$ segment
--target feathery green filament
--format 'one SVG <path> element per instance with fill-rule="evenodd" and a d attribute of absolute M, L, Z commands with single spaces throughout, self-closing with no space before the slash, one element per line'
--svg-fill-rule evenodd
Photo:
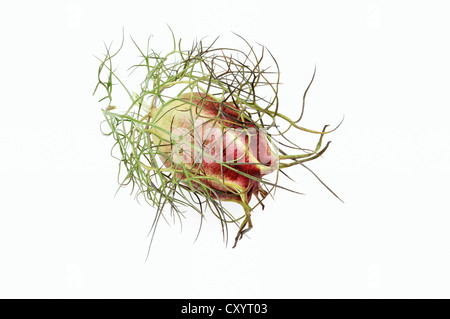
<path fill-rule="evenodd" d="M 148 42 L 146 53 L 132 40 L 140 55 L 140 62 L 131 68 L 131 73 L 143 71 L 145 75 L 140 84 L 140 93 L 132 93 L 118 76 L 114 62 L 124 45 L 124 39 L 116 52 L 107 47 L 105 57 L 99 58 L 98 81 L 94 94 L 101 86 L 106 93 L 99 101 L 108 103 L 103 112 L 108 129 L 102 133 L 115 139 L 111 154 L 119 160 L 118 182 L 121 187 L 130 185 L 137 198 L 142 198 L 158 210 L 151 231 L 152 240 L 160 217 L 166 218 L 164 211 L 170 210 L 172 216 L 182 219 L 185 209 L 191 209 L 203 216 L 208 209 L 221 221 L 224 240 L 228 241 L 228 224 L 233 223 L 240 227 L 235 243 L 252 227 L 250 213 L 260 205 L 264 209 L 263 200 L 277 188 L 288 189 L 278 184 L 279 173 L 287 174 L 282 170 L 295 165 L 302 165 L 321 156 L 329 146 L 330 141 L 322 148 L 323 135 L 333 131 L 326 131 L 327 125 L 322 131 L 306 129 L 298 124 L 303 115 L 305 97 L 312 81 L 305 92 L 300 118 L 296 121 L 279 112 L 278 90 L 280 83 L 280 72 L 276 61 L 270 52 L 262 45 L 259 56 L 253 46 L 243 39 L 248 48 L 248 52 L 230 48 L 214 48 L 217 39 L 206 47 L 201 40 L 188 50 L 182 49 L 180 40 L 177 44 L 173 36 L 173 50 L 164 56 L 151 49 Z M 227 102 L 237 106 L 239 112 L 238 119 L 243 123 L 252 122 L 260 129 L 265 131 L 268 140 L 279 154 L 279 162 L 273 181 L 245 173 L 235 168 L 233 163 L 221 162 L 221 168 L 230 170 L 259 183 L 260 188 L 256 195 L 256 203 L 251 207 L 244 193 L 229 188 L 242 198 L 240 202 L 244 209 L 244 215 L 236 217 L 222 204 L 220 191 L 210 188 L 207 181 L 222 182 L 223 178 L 201 175 L 201 164 L 192 167 L 172 158 L 159 149 L 164 145 L 175 145 L 180 142 L 180 137 L 152 122 L 152 118 L 163 116 L 164 106 L 179 99 L 183 93 L 202 93 L 220 103 Z M 286 138 L 286 132 L 296 130 L 319 135 L 314 151 L 301 148 Z M 113 102 L 113 89 L 120 91 L 129 97 L 129 105 L 121 112 Z M 156 145 L 152 136 L 156 130 L 170 136 L 170 140 L 160 139 L 160 145 Z M 196 152 L 208 157 L 202 145 L 192 145 Z M 275 66 L 265 67 L 265 57 L 267 52 Z M 163 165 L 161 158 L 173 163 L 172 167 Z M 191 114 L 193 124 L 198 115 Z M 289 126 L 282 131 L 282 124 Z M 209 121 L 219 121 L 217 117 Z M 222 124 L 227 120 L 222 118 Z"/>

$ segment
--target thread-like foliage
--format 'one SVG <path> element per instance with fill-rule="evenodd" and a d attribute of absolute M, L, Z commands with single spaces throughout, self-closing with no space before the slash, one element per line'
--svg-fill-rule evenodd
<path fill-rule="evenodd" d="M 104 93 L 98 102 L 107 103 L 103 111 L 106 127 L 102 126 L 102 133 L 115 139 L 112 154 L 119 162 L 118 182 L 121 187 L 129 186 L 138 199 L 142 198 L 157 210 L 151 230 L 152 241 L 159 221 L 169 212 L 173 218 L 184 219 L 184 211 L 191 209 L 203 216 L 208 211 L 213 213 L 221 222 L 224 240 L 228 241 L 228 228 L 231 223 L 240 227 L 236 241 L 245 233 L 244 227 L 251 228 L 250 214 L 257 206 L 263 206 L 263 200 L 277 188 L 288 189 L 278 183 L 280 173 L 292 178 L 283 170 L 294 165 L 302 165 L 321 156 L 327 149 L 330 143 L 323 144 L 324 135 L 334 130 L 310 130 L 300 125 L 305 105 L 305 98 L 315 76 L 315 69 L 311 82 L 305 91 L 299 117 L 294 120 L 280 112 L 279 99 L 280 72 L 277 61 L 266 47 L 259 45 L 255 48 L 239 35 L 248 51 L 230 48 L 215 47 L 217 39 L 206 45 L 201 41 L 195 43 L 188 49 L 183 49 L 181 39 L 177 42 L 173 34 L 173 49 L 164 56 L 152 49 L 149 41 L 144 51 L 132 38 L 131 41 L 139 54 L 139 61 L 130 68 L 131 72 L 141 71 L 145 75 L 139 84 L 140 93 L 130 92 L 122 79 L 117 75 L 115 62 L 124 46 L 124 36 L 118 49 L 113 52 L 111 46 L 106 47 L 106 54 L 99 59 L 98 83 L 93 93 L 103 89 Z M 226 111 L 208 120 L 220 122 L 222 127 L 236 125 L 247 131 L 249 123 L 264 133 L 279 158 L 272 182 L 262 176 L 255 176 L 244 172 L 231 163 L 221 162 L 221 169 L 230 170 L 257 182 L 259 186 L 253 206 L 242 196 L 241 204 L 245 214 L 237 214 L 228 210 L 220 199 L 224 197 L 208 185 L 211 180 L 220 184 L 220 178 L 202 174 L 201 165 L 189 166 L 172 158 L 162 151 L 162 142 L 172 146 L 179 137 L 170 129 L 159 126 L 151 119 L 166 106 L 180 100 L 183 94 L 204 96 L 222 106 L 233 105 L 237 115 L 227 123 Z M 287 131 L 296 130 L 318 135 L 318 141 L 313 149 L 301 147 L 287 137 Z M 113 93 L 121 89 L 129 98 L 129 106 L 123 106 L 121 112 L 113 104 Z M 155 143 L 155 132 L 161 132 L 170 137 Z"/>

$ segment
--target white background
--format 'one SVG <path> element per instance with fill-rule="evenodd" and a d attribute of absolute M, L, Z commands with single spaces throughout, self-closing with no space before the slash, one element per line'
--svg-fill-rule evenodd
<path fill-rule="evenodd" d="M 0 297 L 175 298 L 342 298 L 450 297 L 450 208 L 448 195 L 450 171 L 449 125 L 450 107 L 450 47 L 448 39 L 450 12 L 447 1 L 149 1 L 4 1 L 0 6 L 0 107 Z M 306 194 L 302 196 L 280 191 L 273 200 L 269 199 L 265 210 L 253 213 L 254 228 L 235 250 L 224 246 L 217 220 L 208 215 L 199 239 L 193 244 L 200 218 L 194 213 L 188 214 L 181 232 L 179 223 L 160 223 L 149 259 L 145 261 L 149 241 L 146 237 L 156 209 L 136 202 L 128 189 L 122 189 L 115 198 L 117 162 L 108 155 L 113 141 L 99 133 L 102 106 L 92 94 L 96 82 L 98 64 L 94 56 L 104 54 L 103 42 L 119 43 L 125 27 L 126 45 L 131 49 L 130 35 L 145 46 L 146 37 L 153 35 L 155 51 L 170 51 L 171 38 L 167 23 L 188 48 L 194 39 L 222 37 L 219 44 L 232 47 L 242 44 L 231 32 L 237 32 L 251 42 L 267 45 L 280 64 L 283 85 L 280 94 L 282 112 L 295 116 L 299 110 L 301 96 L 317 64 L 317 76 L 309 95 L 304 125 L 318 129 L 324 124 L 336 125 L 345 114 L 344 124 L 327 138 L 333 142 L 324 157 L 309 165 L 346 203 L 339 202 L 304 169 L 294 167 L 288 172 L 297 179 L 296 189 Z M 121 66 L 126 67 L 137 61 L 121 60 Z"/>

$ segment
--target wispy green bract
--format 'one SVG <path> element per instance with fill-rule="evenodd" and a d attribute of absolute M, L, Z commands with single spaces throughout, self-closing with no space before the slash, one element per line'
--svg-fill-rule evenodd
<path fill-rule="evenodd" d="M 166 54 L 161 54 L 150 47 L 150 38 L 144 51 L 132 38 L 131 42 L 139 55 L 139 60 L 128 69 L 130 73 L 141 72 L 143 76 L 139 86 L 139 92 L 131 92 L 117 74 L 116 63 L 125 42 L 124 37 L 115 52 L 109 45 L 103 57 L 99 58 L 98 81 L 94 93 L 101 94 L 99 101 L 104 107 L 105 125 L 101 127 L 104 134 L 115 139 L 112 154 L 119 162 L 118 182 L 121 187 L 128 186 L 138 199 L 142 198 L 157 210 L 151 230 L 152 241 L 160 217 L 167 218 L 167 212 L 173 218 L 184 219 L 184 213 L 190 210 L 197 211 L 202 217 L 209 211 L 221 220 L 224 241 L 228 241 L 228 224 L 236 224 L 242 237 L 244 225 L 248 222 L 251 228 L 250 214 L 257 206 L 263 206 L 264 198 L 278 188 L 287 189 L 278 183 L 280 172 L 293 179 L 283 170 L 295 165 L 302 165 L 321 156 L 329 146 L 329 141 L 323 146 L 323 136 L 333 130 L 311 130 L 301 126 L 306 94 L 314 78 L 315 72 L 311 81 L 305 91 L 298 118 L 293 120 L 280 112 L 278 91 L 280 83 L 280 72 L 277 62 L 267 48 L 258 44 L 256 48 L 240 37 L 247 50 L 215 47 L 217 39 L 206 45 L 203 41 L 196 42 L 188 49 L 183 49 L 181 39 L 177 42 L 173 35 L 173 48 Z M 251 121 L 266 133 L 267 138 L 278 151 L 279 163 L 272 181 L 240 172 L 230 163 L 222 162 L 221 165 L 259 183 L 261 188 L 252 206 L 243 201 L 244 214 L 231 212 L 208 185 L 206 179 L 211 177 L 199 175 L 197 170 L 179 163 L 169 167 L 163 165 L 161 158 L 167 158 L 167 154 L 160 151 L 161 144 L 155 145 L 152 135 L 156 128 L 171 137 L 167 144 L 180 137 L 152 122 L 152 110 L 162 110 L 164 106 L 177 100 L 184 93 L 201 93 L 221 103 L 228 102 L 236 106 L 242 121 Z M 299 146 L 288 138 L 286 133 L 293 130 L 319 135 L 317 143 L 312 149 Z M 129 97 L 129 104 L 116 108 L 112 94 L 119 91 Z"/>

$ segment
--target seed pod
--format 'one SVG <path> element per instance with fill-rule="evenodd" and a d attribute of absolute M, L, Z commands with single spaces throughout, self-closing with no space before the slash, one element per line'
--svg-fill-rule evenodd
<path fill-rule="evenodd" d="M 259 179 L 265 175 L 277 170 L 278 158 L 271 148 L 263 131 L 245 115 L 240 113 L 238 107 L 229 102 L 219 102 L 204 94 L 192 93 L 187 93 L 158 109 L 153 110 L 152 127 L 150 132 L 159 154 L 165 166 L 178 170 L 177 177 L 183 181 L 187 177 L 180 171 L 187 170 L 198 177 L 198 182 L 192 182 L 193 187 L 197 189 L 203 186 L 208 189 L 211 196 L 219 200 L 240 202 L 244 200 L 247 205 L 253 194 L 259 193 L 260 187 Z"/>

